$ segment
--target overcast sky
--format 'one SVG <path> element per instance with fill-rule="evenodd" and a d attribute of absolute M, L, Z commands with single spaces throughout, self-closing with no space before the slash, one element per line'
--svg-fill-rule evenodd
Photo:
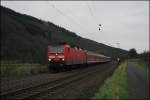
<path fill-rule="evenodd" d="M 117 47 L 128 50 L 132 48 L 135 48 L 138 52 L 139 53 L 144 51 L 142 50 L 149 50 L 149 1 L 1 1 L 1 5 L 12 9 L 16 11 L 21 13 L 30 15 L 39 18 L 43 20 L 52 22 L 57 25 L 61 26 L 71 31 L 76 33 L 78 35 L 98 42 L 103 43 L 110 46 Z M 99 28 L 100 26 L 101 30 L 99 32 Z M 98 25 L 101 24 L 101 26 Z"/>

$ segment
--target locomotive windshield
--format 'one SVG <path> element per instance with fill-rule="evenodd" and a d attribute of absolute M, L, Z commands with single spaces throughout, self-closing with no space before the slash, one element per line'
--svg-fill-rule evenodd
<path fill-rule="evenodd" d="M 64 53 L 64 46 L 49 46 L 49 53 Z"/>

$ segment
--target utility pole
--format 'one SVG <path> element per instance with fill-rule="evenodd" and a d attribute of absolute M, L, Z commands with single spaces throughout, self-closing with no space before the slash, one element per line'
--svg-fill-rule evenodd
<path fill-rule="evenodd" d="M 119 64 L 120 61 L 120 56 L 118 51 L 118 55 L 117 60 Z M 120 43 L 116 43 L 118 48 L 120 48 Z"/>
<path fill-rule="evenodd" d="M 116 43 L 118 48 L 120 48 L 120 43 Z"/>

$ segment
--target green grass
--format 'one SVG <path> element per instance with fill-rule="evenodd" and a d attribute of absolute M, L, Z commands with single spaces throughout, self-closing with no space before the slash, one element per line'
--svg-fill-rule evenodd
<path fill-rule="evenodd" d="M 128 92 L 128 86 L 127 71 L 127 62 L 122 63 L 118 68 L 117 68 L 112 76 L 113 77 L 108 78 L 105 82 L 103 86 L 99 89 L 98 93 L 96 93 L 96 95 L 91 99 L 100 99 L 105 100 L 110 99 L 108 100 L 113 99 L 118 99 L 122 100 L 126 99 L 130 99 Z"/>
<path fill-rule="evenodd" d="M 47 67 L 45 64 L 45 66 L 38 64 L 23 63 L 13 63 L 7 62 L 9 63 L 5 62 L 6 63 L 2 62 L 1 63 L 0 71 L 1 71 L 0 75 L 2 79 L 18 78 L 27 76 L 36 74 L 45 72 L 47 71 Z"/>
<path fill-rule="evenodd" d="M 139 66 L 141 69 L 141 71 L 142 69 L 144 73 L 149 76 L 150 69 L 148 65 L 142 61 L 138 62 L 137 62 Z"/>
<path fill-rule="evenodd" d="M 148 64 L 149 63 L 147 63 L 140 59 L 131 59 L 133 60 L 128 60 L 133 63 L 140 69 L 148 76 L 149 76 L 150 68 Z"/>

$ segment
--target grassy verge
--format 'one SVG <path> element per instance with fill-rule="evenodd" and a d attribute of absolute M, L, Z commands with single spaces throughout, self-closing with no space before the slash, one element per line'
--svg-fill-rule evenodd
<path fill-rule="evenodd" d="M 147 63 L 140 59 L 133 59 L 128 61 L 131 61 L 133 63 L 140 69 L 148 76 L 149 76 L 150 68 L 148 64 L 149 63 Z"/>
<path fill-rule="evenodd" d="M 38 64 L 21 63 L 20 64 L 18 63 L 1 63 L 0 71 L 1 71 L 0 75 L 2 79 L 5 79 L 10 78 L 8 79 L 13 78 L 18 78 L 27 76 L 36 74 L 45 72 L 47 71 L 47 67 L 45 64 L 45 66 Z"/>
<path fill-rule="evenodd" d="M 95 97 L 91 98 L 94 99 L 100 99 L 105 100 L 110 99 L 108 100 L 113 99 L 122 99 L 120 100 L 126 99 L 130 99 L 128 92 L 128 86 L 127 71 L 127 62 L 123 62 L 125 63 L 119 64 L 121 65 L 117 68 L 112 76 L 113 77 L 111 77 L 105 81 L 104 85 L 99 89 L 98 93 L 96 93 Z"/>

